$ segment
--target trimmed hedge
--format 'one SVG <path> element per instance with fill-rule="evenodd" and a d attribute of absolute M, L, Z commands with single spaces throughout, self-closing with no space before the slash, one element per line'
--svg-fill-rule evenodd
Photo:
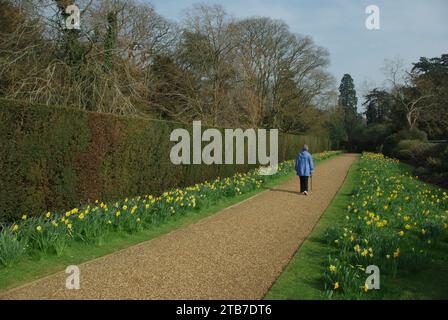
<path fill-rule="evenodd" d="M 49 210 L 62 210 L 99 199 L 106 200 L 145 194 L 157 194 L 172 188 L 190 185 L 217 177 L 226 177 L 238 172 L 245 172 L 255 165 L 173 165 L 169 158 L 171 147 L 176 143 L 168 141 L 171 131 L 177 128 L 186 128 L 191 134 L 191 126 L 173 122 L 87 112 L 72 108 L 40 105 L 0 99 L 0 220 L 7 221 L 16 219 L 23 214 L 32 215 L 40 214 Z M 328 137 L 298 136 L 279 133 L 279 162 L 285 160 L 294 158 L 303 143 L 308 143 L 314 153 L 330 149 Z"/>

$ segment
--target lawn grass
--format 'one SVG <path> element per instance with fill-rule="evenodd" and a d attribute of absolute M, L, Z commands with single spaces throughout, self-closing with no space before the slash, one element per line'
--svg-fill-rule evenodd
<path fill-rule="evenodd" d="M 328 227 L 339 224 L 345 219 L 347 206 L 351 201 L 352 190 L 360 183 L 359 160 L 351 167 L 344 183 L 312 232 L 307 240 L 305 240 L 281 275 L 266 294 L 265 299 L 273 300 L 288 299 L 302 300 L 321 299 L 328 299 L 324 294 L 322 276 L 324 272 L 324 267 L 330 254 L 334 253 L 336 249 L 324 242 L 324 234 Z M 385 275 L 381 277 L 381 289 L 365 297 L 371 299 L 448 299 L 448 243 L 447 239 L 441 241 L 430 250 L 431 262 L 425 269 L 406 273 L 394 279 L 388 279 Z M 413 168 L 401 163 L 397 168 L 397 173 L 410 172 Z"/>
<path fill-rule="evenodd" d="M 64 270 L 68 265 L 77 265 L 82 263 L 114 252 L 142 242 L 147 241 L 189 224 L 196 222 L 225 208 L 247 199 L 274 186 L 284 183 L 293 177 L 296 174 L 292 172 L 289 175 L 277 177 L 272 180 L 267 182 L 261 189 L 252 191 L 242 195 L 224 199 L 215 204 L 197 211 L 191 211 L 181 216 L 174 216 L 164 220 L 160 223 L 155 225 L 150 229 L 146 229 L 136 233 L 131 234 L 124 232 L 110 232 L 100 244 L 94 244 L 82 242 L 73 242 L 64 252 L 63 256 L 47 255 L 43 254 L 32 257 L 27 257 L 23 258 L 11 268 L 0 268 L 0 292 L 48 275 Z M 319 164 L 331 158 L 315 162 Z"/>

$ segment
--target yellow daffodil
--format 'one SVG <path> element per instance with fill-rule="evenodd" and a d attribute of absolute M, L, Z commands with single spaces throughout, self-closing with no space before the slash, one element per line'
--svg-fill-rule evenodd
<path fill-rule="evenodd" d="M 366 282 L 363 287 L 364 292 L 368 292 L 369 288 Z"/>

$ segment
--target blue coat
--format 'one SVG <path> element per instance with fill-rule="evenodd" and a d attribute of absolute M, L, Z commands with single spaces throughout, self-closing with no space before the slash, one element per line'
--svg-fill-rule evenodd
<path fill-rule="evenodd" d="M 314 167 L 313 160 L 311 155 L 308 151 L 302 150 L 297 156 L 295 162 L 295 169 L 297 173 L 298 176 L 310 176 L 313 171 L 314 171 Z"/>

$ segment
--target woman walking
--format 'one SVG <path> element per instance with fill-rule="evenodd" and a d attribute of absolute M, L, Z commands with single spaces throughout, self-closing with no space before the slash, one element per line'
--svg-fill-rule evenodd
<path fill-rule="evenodd" d="M 308 150 L 308 145 L 305 144 L 300 152 L 297 156 L 295 162 L 295 169 L 300 180 L 300 192 L 305 195 L 308 195 L 308 181 L 314 170 L 314 166 L 312 156 Z"/>

